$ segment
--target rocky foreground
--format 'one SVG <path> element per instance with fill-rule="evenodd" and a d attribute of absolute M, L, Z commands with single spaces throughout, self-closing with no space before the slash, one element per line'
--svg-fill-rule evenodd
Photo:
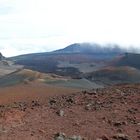
<path fill-rule="evenodd" d="M 140 140 L 140 85 L 138 84 L 136 85 L 121 85 L 110 87 L 103 89 L 95 89 L 88 91 L 84 91 L 68 95 L 61 95 L 48 98 L 43 101 L 38 100 L 34 100 L 30 102 L 15 102 L 9 105 L 0 105 L 0 139 L 3 140 Z"/>

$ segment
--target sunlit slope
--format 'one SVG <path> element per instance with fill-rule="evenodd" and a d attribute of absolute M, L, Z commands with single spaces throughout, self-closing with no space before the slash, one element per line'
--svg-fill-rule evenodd
<path fill-rule="evenodd" d="M 43 82 L 47 80 L 45 79 L 55 79 L 55 80 L 60 78 L 60 77 L 54 74 L 46 74 L 31 70 L 27 69 L 21 69 L 23 70 L 19 70 L 15 72 L 9 74 L 0 78 L 0 86 L 9 86 L 18 84 L 22 83 L 25 84 L 29 84 L 31 82 L 37 81 L 39 82 Z"/>

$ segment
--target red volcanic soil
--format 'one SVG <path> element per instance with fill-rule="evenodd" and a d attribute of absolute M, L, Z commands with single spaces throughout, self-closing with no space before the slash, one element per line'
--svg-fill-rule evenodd
<path fill-rule="evenodd" d="M 19 84 L 14 86 L 8 87 L 6 87 L 0 88 L 0 104 L 6 104 L 18 101 L 30 101 L 36 99 L 36 100 L 38 99 L 43 100 L 44 98 L 56 95 L 59 95 L 72 93 L 78 91 L 77 89 L 66 88 L 62 87 L 58 87 L 45 84 L 44 84 L 40 82 L 31 82 L 28 84 Z"/>
<path fill-rule="evenodd" d="M 12 104 L 6 105 L 1 105 L 0 110 L 1 111 L 0 118 L 0 139 L 3 140 L 66 140 L 127 140 L 140 140 L 140 85 L 119 85 L 117 86 L 110 87 L 103 89 L 99 89 L 87 91 L 79 92 L 71 94 L 63 94 L 55 95 L 49 94 L 45 98 L 45 100 L 35 100 L 28 102 L 24 101 L 20 102 L 16 102 Z M 66 139 L 66 137 L 70 137 L 74 135 L 80 138 Z M 16 91 L 21 91 L 25 88 L 21 86 L 22 87 Z M 41 90 L 45 93 L 45 88 Z M 66 133 L 64 137 L 62 133 Z"/>

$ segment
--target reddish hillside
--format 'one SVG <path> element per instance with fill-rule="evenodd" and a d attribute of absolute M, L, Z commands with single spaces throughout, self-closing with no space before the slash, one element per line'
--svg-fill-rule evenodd
<path fill-rule="evenodd" d="M 111 67 L 106 67 L 92 73 L 89 73 L 87 77 L 89 78 L 87 79 L 92 79 L 103 82 L 107 84 L 108 84 L 112 85 L 110 84 L 126 83 L 139 83 L 140 81 L 140 71 L 137 69 L 132 67 L 126 66 L 117 67 L 113 67 L 109 66 Z"/>

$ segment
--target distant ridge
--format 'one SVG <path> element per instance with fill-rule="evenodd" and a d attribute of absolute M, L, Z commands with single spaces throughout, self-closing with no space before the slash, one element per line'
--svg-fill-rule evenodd
<path fill-rule="evenodd" d="M 0 61 L 4 59 L 5 58 L 0 51 Z"/>
<path fill-rule="evenodd" d="M 7 60 L 11 61 L 17 66 L 21 66 L 25 69 L 29 69 L 33 71 L 37 71 L 41 73 L 49 73 L 61 76 L 68 77 L 69 77 L 75 80 L 80 80 L 79 84 L 83 84 L 83 79 L 88 80 L 91 82 L 96 83 L 100 85 L 109 85 L 123 83 L 135 83 L 140 82 L 140 54 L 130 53 L 128 52 L 132 52 L 132 48 L 124 49 L 123 47 L 116 45 L 113 44 L 103 45 L 87 43 L 75 43 L 68 46 L 63 49 L 61 49 L 51 52 L 37 53 L 31 54 L 27 54 L 10 58 L 6 59 L 7 62 Z M 1 61 L 0 62 L 6 61 L 5 60 Z M 13 78 L 12 76 L 12 82 L 13 80 L 14 76 Z M 70 83 L 68 84 L 72 84 L 74 83 Z M 3 64 L 1 67 L 2 68 Z M 5 73 L 5 68 L 4 71 Z"/>
<path fill-rule="evenodd" d="M 54 53 L 92 53 L 96 54 L 100 53 L 105 54 L 113 53 L 115 54 L 119 54 L 127 52 L 127 50 L 122 48 L 117 45 L 110 45 L 102 46 L 98 44 L 82 43 L 76 43 L 72 44 L 68 46 L 63 49 L 61 49 L 51 52 Z"/>

